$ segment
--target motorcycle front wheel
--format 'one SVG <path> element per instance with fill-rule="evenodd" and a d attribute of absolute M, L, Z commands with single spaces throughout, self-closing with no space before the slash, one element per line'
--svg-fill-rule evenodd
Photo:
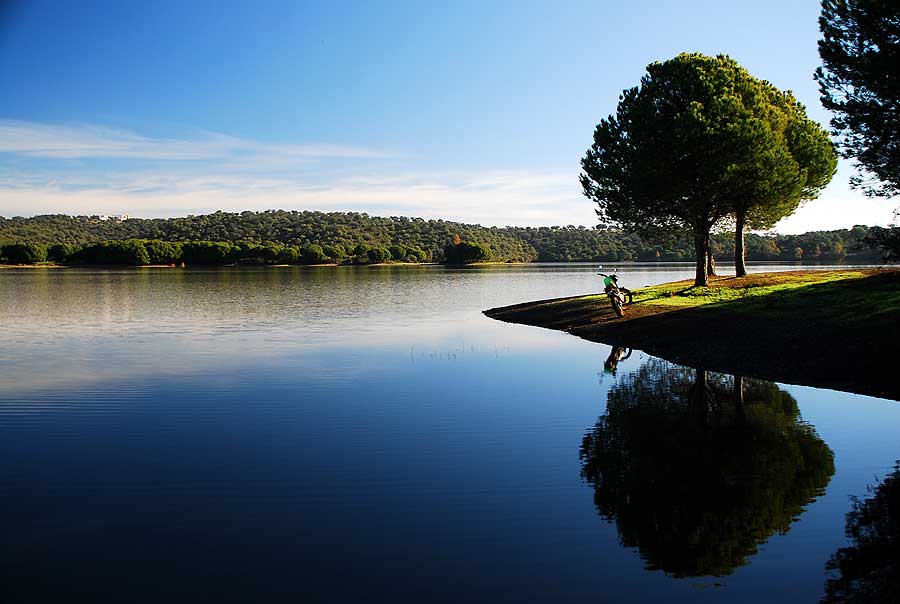
<path fill-rule="evenodd" d="M 622 302 L 618 295 L 613 295 L 609 297 L 614 311 L 618 317 L 624 317 L 624 312 Z"/>

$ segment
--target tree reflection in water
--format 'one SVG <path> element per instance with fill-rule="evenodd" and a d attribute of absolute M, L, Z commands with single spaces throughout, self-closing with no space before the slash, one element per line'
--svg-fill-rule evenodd
<path fill-rule="evenodd" d="M 840 549 L 831 557 L 826 567 L 834 576 L 826 582 L 826 595 L 821 602 L 828 604 L 876 604 L 900 602 L 900 499 L 900 461 L 893 470 L 875 489 L 870 488 L 871 497 L 861 501 L 854 497 L 851 510 L 847 515 L 846 534 L 852 545 Z"/>
<path fill-rule="evenodd" d="M 833 453 L 809 424 L 802 422 L 795 398 L 770 382 L 738 378 L 680 367 L 658 359 L 652 359 L 610 389 L 606 413 L 585 436 L 581 447 L 582 475 L 595 488 L 594 500 L 600 514 L 616 524 L 623 546 L 637 548 L 649 569 L 659 569 L 677 577 L 730 574 L 773 534 L 786 532 L 811 500 L 822 493 L 834 472 Z"/>

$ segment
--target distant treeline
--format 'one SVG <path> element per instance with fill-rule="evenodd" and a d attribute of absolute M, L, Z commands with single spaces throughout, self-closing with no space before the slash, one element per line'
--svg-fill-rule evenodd
<path fill-rule="evenodd" d="M 342 263 L 365 264 L 388 262 L 425 262 L 426 254 L 422 249 L 394 244 L 389 247 L 369 247 L 362 243 L 348 250 L 340 246 L 311 244 L 296 246 L 269 241 L 259 243 L 247 241 L 229 242 L 201 241 L 172 242 L 155 239 L 128 239 L 105 241 L 76 246 L 66 243 L 47 245 L 31 242 L 22 242 L 0 245 L 0 261 L 12 264 L 35 264 L 45 262 L 76 265 L 181 265 L 284 264 L 305 264 Z M 477 245 L 463 242 L 458 247 Z M 459 262 L 472 262 L 477 260 L 464 259 Z"/>
<path fill-rule="evenodd" d="M 486 246 L 491 260 L 502 262 L 534 261 L 538 254 L 528 243 L 500 229 L 445 221 L 400 217 L 382 218 L 360 213 L 334 213 L 283 211 L 247 212 L 239 213 L 216 212 L 212 214 L 165 219 L 102 220 L 98 217 L 50 215 L 27 218 L 0 218 L 0 244 L 26 242 L 46 245 L 67 244 L 74 248 L 106 241 L 155 240 L 174 242 L 219 242 L 242 248 L 252 243 L 266 248 L 266 255 L 273 247 L 292 248 L 303 258 L 315 259 L 320 250 L 325 259 L 341 262 L 354 261 L 383 260 L 406 261 L 412 256 L 418 261 L 445 262 L 445 252 L 457 236 L 463 241 Z"/>
<path fill-rule="evenodd" d="M 689 236 L 671 236 L 651 240 L 613 228 L 600 226 L 593 228 L 567 226 L 563 227 L 517 228 L 508 226 L 504 231 L 514 235 L 529 243 L 537 251 L 538 261 L 549 262 L 592 261 L 694 261 L 694 244 Z M 863 239 L 874 229 L 864 226 L 855 226 L 850 229 L 808 232 L 800 235 L 760 234 L 747 233 L 745 243 L 748 261 L 788 261 L 801 260 L 824 261 L 878 261 L 881 255 L 863 243 Z M 717 260 L 725 262 L 733 259 L 734 233 L 714 233 L 710 244 Z"/>
<path fill-rule="evenodd" d="M 10 263 L 41 262 L 32 258 L 43 257 L 49 261 L 91 264 L 173 264 L 287 263 L 294 264 L 395 262 L 465 262 L 489 260 L 501 262 L 644 261 L 691 261 L 695 252 L 688 236 L 650 240 L 609 227 L 491 227 L 407 217 L 373 217 L 363 213 L 335 213 L 283 211 L 210 214 L 166 219 L 105 220 L 100 217 L 49 215 L 26 218 L 0 218 L 0 245 L 4 245 L 3 260 Z M 884 228 L 856 226 L 850 229 L 811 232 L 800 235 L 747 235 L 747 260 L 879 261 L 881 254 L 863 241 Z M 714 234 L 711 245 L 719 261 L 732 258 L 733 234 Z"/>

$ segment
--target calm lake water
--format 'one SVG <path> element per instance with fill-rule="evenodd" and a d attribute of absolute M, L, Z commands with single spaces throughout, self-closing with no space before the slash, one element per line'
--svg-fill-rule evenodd
<path fill-rule="evenodd" d="M 0 276 L 0 599 L 4 602 L 282 602 L 816 602 L 825 592 L 826 562 L 843 545 L 851 495 L 862 497 L 890 473 L 899 457 L 900 403 L 844 393 L 744 379 L 740 405 L 733 376 L 697 373 L 634 351 L 611 372 L 603 369 L 612 349 L 558 332 L 492 321 L 480 313 L 487 307 L 599 291 L 594 265 L 542 265 L 453 270 L 439 267 L 297 268 L 194 270 L 2 270 Z M 620 283 L 631 288 L 692 276 L 690 265 L 631 265 L 620 269 Z M 756 265 L 754 271 L 794 268 Z"/>

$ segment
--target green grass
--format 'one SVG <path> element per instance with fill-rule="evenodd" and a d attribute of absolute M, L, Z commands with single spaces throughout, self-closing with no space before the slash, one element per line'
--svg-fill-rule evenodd
<path fill-rule="evenodd" d="M 865 276 L 863 272 L 849 270 L 847 271 L 828 271 L 796 273 L 771 273 L 752 275 L 743 278 L 727 277 L 712 278 L 708 287 L 694 287 L 691 281 L 675 282 L 634 290 L 634 302 L 650 306 L 657 306 L 685 308 L 744 300 L 749 302 L 769 296 L 797 292 L 803 288 L 854 279 L 859 279 Z M 605 298 L 603 293 L 582 298 L 588 300 Z"/>

